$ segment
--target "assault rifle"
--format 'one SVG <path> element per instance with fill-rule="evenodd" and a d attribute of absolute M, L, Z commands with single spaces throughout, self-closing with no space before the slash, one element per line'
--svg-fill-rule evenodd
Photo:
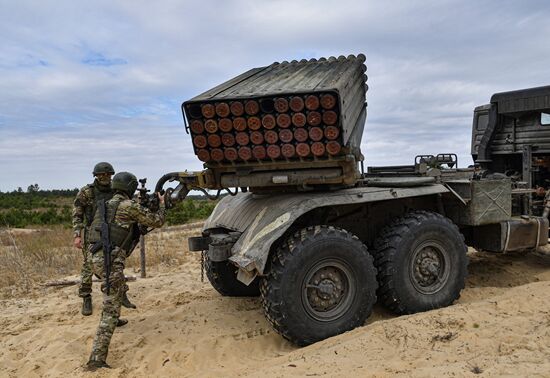
<path fill-rule="evenodd" d="M 108 222 L 107 218 L 107 214 L 105 200 L 101 198 L 97 203 L 101 221 L 100 230 L 101 242 L 103 247 L 104 261 L 105 284 L 107 296 L 110 294 L 110 281 L 109 279 L 111 271 L 111 259 L 112 245 L 110 239 L 110 231 Z"/>

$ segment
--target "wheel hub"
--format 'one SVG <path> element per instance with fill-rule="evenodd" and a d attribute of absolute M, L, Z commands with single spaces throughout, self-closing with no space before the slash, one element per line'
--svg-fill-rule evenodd
<path fill-rule="evenodd" d="M 421 251 L 416 261 L 417 265 L 417 277 L 419 282 L 425 286 L 431 284 L 439 275 L 440 270 L 441 262 L 436 252 L 431 248 L 426 248 L 425 250 Z"/>
<path fill-rule="evenodd" d="M 335 317 L 341 316 L 342 310 L 348 308 L 349 296 L 349 271 L 345 267 L 338 263 L 332 263 L 326 262 L 320 266 L 314 267 L 306 277 L 303 296 L 306 308 L 313 317 L 319 320 L 328 321 Z"/>
<path fill-rule="evenodd" d="M 411 278 L 413 284 L 418 291 L 427 294 L 439 291 L 445 283 L 448 277 L 448 272 L 446 268 L 445 259 L 446 253 L 444 249 L 435 242 L 426 242 L 417 248 L 413 254 Z"/>
<path fill-rule="evenodd" d="M 325 299 L 328 299 L 334 295 L 337 294 L 336 291 L 337 289 L 335 283 L 331 280 L 323 280 L 319 283 L 318 288 L 318 295 Z"/>
<path fill-rule="evenodd" d="M 341 282 L 342 281 L 341 274 L 335 267 L 326 267 L 321 269 L 315 273 L 310 281 L 311 283 L 305 286 L 308 288 L 308 299 L 315 309 L 321 311 L 326 311 L 328 310 L 340 301 L 343 293 Z"/>

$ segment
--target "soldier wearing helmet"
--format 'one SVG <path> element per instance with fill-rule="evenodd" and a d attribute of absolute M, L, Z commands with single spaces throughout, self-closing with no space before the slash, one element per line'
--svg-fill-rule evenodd
<path fill-rule="evenodd" d="M 94 182 L 81 188 L 74 201 L 72 216 L 73 222 L 74 247 L 82 249 L 83 255 L 83 263 L 81 271 L 81 283 L 79 287 L 78 294 L 83 299 L 82 314 L 87 316 L 92 314 L 92 269 L 87 257 L 89 242 L 90 227 L 96 211 L 96 202 L 101 199 L 108 200 L 113 197 L 113 192 L 111 188 L 111 176 L 115 173 L 112 165 L 107 162 L 100 162 L 95 165 L 92 173 L 95 178 Z M 135 308 L 124 293 L 124 297 L 123 306 L 130 308 Z"/>
<path fill-rule="evenodd" d="M 111 254 L 111 270 L 109 278 L 110 289 L 108 294 L 105 289 L 105 284 L 101 284 L 104 295 L 103 309 L 100 321 L 93 344 L 92 352 L 87 366 L 90 371 L 98 368 L 109 367 L 106 362 L 109 344 L 115 328 L 128 322 L 119 318 L 125 284 L 124 269 L 125 260 L 132 247 L 132 242 L 139 234 L 138 224 L 155 228 L 161 227 L 164 222 L 165 216 L 164 197 L 158 194 L 160 205 L 158 211 L 154 212 L 134 201 L 132 197 L 138 186 L 138 182 L 135 176 L 128 172 L 119 172 L 113 178 L 111 187 L 115 194 L 106 204 L 106 216 L 109 227 L 110 241 L 113 246 Z M 92 223 L 88 258 L 94 274 L 104 278 L 104 258 L 101 241 L 101 236 L 97 230 L 102 222 L 101 217 L 97 211 Z"/>

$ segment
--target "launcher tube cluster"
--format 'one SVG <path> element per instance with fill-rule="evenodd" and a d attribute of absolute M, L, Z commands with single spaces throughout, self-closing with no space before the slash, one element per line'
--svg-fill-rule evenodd
<path fill-rule="evenodd" d="M 336 93 L 312 93 L 299 95 L 275 96 L 257 99 L 251 99 L 197 103 L 189 106 L 190 128 L 196 154 L 201 161 L 209 163 L 214 162 L 220 163 L 306 159 L 320 159 L 341 155 L 342 147 L 340 115 Z"/>
<path fill-rule="evenodd" d="M 271 190 L 276 188 L 306 190 L 316 185 L 331 189 L 355 184 L 359 176 L 358 162 L 363 158 L 360 149 L 361 139 L 366 116 L 365 96 L 367 90 L 365 56 L 345 56 L 277 63 L 249 70 L 183 103 L 182 108 L 195 153 L 203 163 L 216 188 L 247 187 L 251 190 Z"/>

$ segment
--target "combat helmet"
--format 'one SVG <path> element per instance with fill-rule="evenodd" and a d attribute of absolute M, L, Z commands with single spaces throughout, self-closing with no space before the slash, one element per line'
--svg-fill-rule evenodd
<path fill-rule="evenodd" d="M 115 173 L 113 166 L 110 163 L 106 162 L 98 162 L 94 167 L 93 171 L 93 175 L 95 176 L 102 173 L 113 174 Z"/>
<path fill-rule="evenodd" d="M 131 198 L 138 186 L 138 182 L 136 176 L 131 173 L 127 172 L 120 172 L 113 176 L 113 177 L 111 186 L 113 190 L 121 191 L 126 194 Z"/>

